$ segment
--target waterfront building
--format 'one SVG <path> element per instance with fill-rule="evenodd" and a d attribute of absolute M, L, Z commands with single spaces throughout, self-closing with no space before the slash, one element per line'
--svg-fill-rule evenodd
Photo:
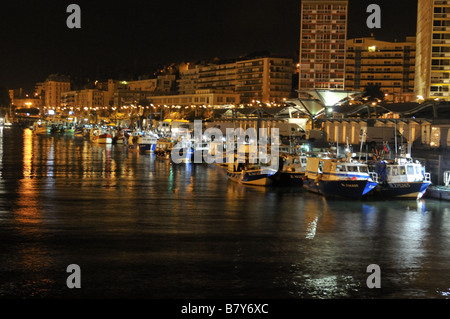
<path fill-rule="evenodd" d="M 126 107 L 133 105 L 137 105 L 142 102 L 147 100 L 154 95 L 152 92 L 149 92 L 137 90 L 130 90 L 126 88 L 119 88 L 114 91 L 112 99 L 112 105 L 117 108 Z"/>
<path fill-rule="evenodd" d="M 293 61 L 291 58 L 271 57 L 261 57 L 252 59 L 244 59 L 233 62 L 204 65 L 197 65 L 186 70 L 180 71 L 180 78 L 178 82 L 178 89 L 180 94 L 192 94 L 199 90 L 211 90 L 218 93 L 235 93 L 239 94 L 241 103 L 248 104 L 260 104 L 281 103 L 286 99 L 290 97 L 292 92 L 292 79 L 294 71 Z"/>
<path fill-rule="evenodd" d="M 107 107 L 105 103 L 105 97 L 107 91 L 96 89 L 82 89 L 84 90 L 69 91 L 62 93 L 61 98 L 61 106 L 56 108 L 64 113 L 75 112 L 75 114 L 79 114 L 79 112 L 86 112 L 84 111 L 103 109 Z"/>
<path fill-rule="evenodd" d="M 300 48 L 299 90 L 324 89 L 345 89 L 345 59 L 347 32 L 348 0 L 302 0 L 301 7 Z"/>
<path fill-rule="evenodd" d="M 385 93 L 385 100 L 395 102 L 407 102 L 415 100 L 414 89 L 415 57 L 416 37 L 406 37 L 406 40 L 402 42 L 392 42 L 376 40 L 374 37 L 347 39 L 346 69 L 345 88 L 348 90 L 358 90 L 363 91 L 367 86 L 374 85 L 379 86 L 381 90 Z"/>
<path fill-rule="evenodd" d="M 157 90 L 158 84 L 158 80 L 159 79 L 155 78 L 153 79 L 149 79 L 133 81 L 126 81 L 126 84 L 128 88 L 132 91 L 139 91 L 154 92 Z"/>
<path fill-rule="evenodd" d="M 49 108 L 55 108 L 60 107 L 61 103 L 61 95 L 65 92 L 70 91 L 71 85 L 69 77 L 63 75 L 51 74 L 45 81 L 42 85 L 43 106 Z"/>
<path fill-rule="evenodd" d="M 292 88 L 292 78 L 294 70 L 293 60 L 288 58 L 263 57 L 249 60 L 239 61 L 236 64 L 236 93 L 240 94 L 241 102 L 246 104 L 259 102 L 264 104 L 277 103 L 281 103 L 291 96 Z"/>
<path fill-rule="evenodd" d="M 187 68 L 183 70 L 180 70 L 180 72 L 178 82 L 178 93 L 182 95 L 189 94 L 194 94 L 197 89 L 197 85 L 199 77 L 199 70 L 198 66 L 193 68 Z"/>
<path fill-rule="evenodd" d="M 450 100 L 450 0 L 418 0 L 417 24 L 416 72 L 415 75 L 415 94 L 418 100 L 435 99 L 439 99 Z"/>
<path fill-rule="evenodd" d="M 171 107 L 179 107 L 177 108 L 186 107 L 196 106 L 213 107 L 220 107 L 234 105 L 240 103 L 240 98 L 239 94 L 235 93 L 230 93 L 216 92 L 212 90 L 197 90 L 195 94 L 173 95 L 153 96 L 149 97 L 150 102 L 156 107 L 162 106 Z"/>
<path fill-rule="evenodd" d="M 225 63 L 221 64 L 213 64 L 205 66 L 198 68 L 197 90 L 203 90 L 207 89 L 212 90 L 219 92 L 234 92 L 236 88 L 236 63 Z"/>
<path fill-rule="evenodd" d="M 18 98 L 14 98 L 11 103 L 16 109 L 25 108 L 37 108 L 37 109 L 41 108 L 42 104 L 42 102 L 40 98 L 36 97 L 22 97 Z"/>

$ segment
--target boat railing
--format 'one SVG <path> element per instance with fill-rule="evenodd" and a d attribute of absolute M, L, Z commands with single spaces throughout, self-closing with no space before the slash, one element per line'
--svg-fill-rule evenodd
<path fill-rule="evenodd" d="M 369 172 L 369 175 L 373 182 L 378 183 L 378 174 L 375 172 Z"/>
<path fill-rule="evenodd" d="M 450 184 L 450 171 L 445 171 L 444 174 L 444 184 L 445 186 L 449 186 Z"/>

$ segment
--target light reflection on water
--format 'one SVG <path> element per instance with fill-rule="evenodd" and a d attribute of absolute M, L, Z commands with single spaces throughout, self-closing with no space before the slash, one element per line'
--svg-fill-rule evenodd
<path fill-rule="evenodd" d="M 0 133 L 0 291 L 1 297 L 177 298 L 449 298 L 450 278 L 446 270 L 450 260 L 449 203 L 430 200 L 362 201 L 331 200 L 293 188 L 266 189 L 245 187 L 227 181 L 224 174 L 219 168 L 202 165 L 176 165 L 149 155 L 128 152 L 120 145 L 105 146 L 92 144 L 87 140 L 64 136 L 33 136 L 29 130 L 3 129 Z M 74 262 L 82 268 L 82 290 L 69 290 L 65 285 L 66 267 Z M 368 289 L 366 267 L 371 264 L 381 265 L 382 289 Z"/>

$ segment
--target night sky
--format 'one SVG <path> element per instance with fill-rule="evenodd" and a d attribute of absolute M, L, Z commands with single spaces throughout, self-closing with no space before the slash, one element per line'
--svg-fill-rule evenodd
<path fill-rule="evenodd" d="M 254 52 L 267 51 L 276 54 L 295 57 L 299 49 L 300 0 L 228 0 L 188 1 L 184 0 L 158 1 L 153 0 L 143 1 L 129 0 L 125 1 L 35 0 L 13 0 L 8 3 L 2 2 L 0 9 L 0 87 L 33 89 L 35 82 L 43 81 L 51 73 L 67 74 L 76 77 L 121 78 L 139 74 L 150 74 L 154 67 L 182 61 L 193 61 L 218 57 L 223 59 L 234 58 Z M 402 39 L 416 34 L 416 0 L 350 0 L 349 25 L 348 38 L 368 36 L 372 33 L 379 39 L 386 40 Z M 382 11 L 382 28 L 375 31 L 366 27 L 366 7 L 372 3 L 380 4 Z M 66 25 L 67 14 L 66 9 L 71 2 L 81 6 L 81 29 L 69 29 Z"/>

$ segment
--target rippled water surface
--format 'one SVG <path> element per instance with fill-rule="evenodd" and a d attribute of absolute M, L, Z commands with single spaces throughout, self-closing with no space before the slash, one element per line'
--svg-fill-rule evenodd
<path fill-rule="evenodd" d="M 432 200 L 358 201 L 331 200 L 293 188 L 252 188 L 230 183 L 220 169 L 206 165 L 178 165 L 143 154 L 128 151 L 121 145 L 102 146 L 94 145 L 87 140 L 61 135 L 34 136 L 29 129 L 0 128 L 0 297 L 9 298 L 298 298 L 448 298 L 450 294 L 450 203 Z M 67 265 L 76 264 L 81 267 L 81 289 L 67 288 Z M 367 266 L 378 264 L 381 270 L 381 288 L 368 289 L 366 282 L 368 277 Z"/>

